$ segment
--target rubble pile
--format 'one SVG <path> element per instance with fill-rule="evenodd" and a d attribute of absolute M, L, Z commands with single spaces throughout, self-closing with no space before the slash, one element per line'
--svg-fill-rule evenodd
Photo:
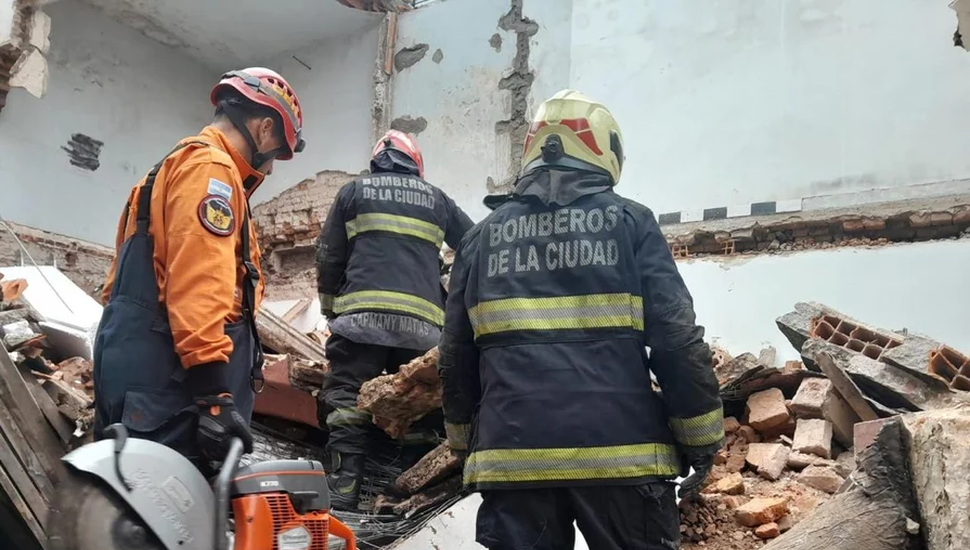
<path fill-rule="evenodd" d="M 782 550 L 804 548 L 790 543 L 811 533 L 836 536 L 838 531 L 820 523 L 816 517 L 841 513 L 837 507 L 853 506 L 890 531 L 885 537 L 912 537 L 913 523 L 897 522 L 900 516 L 916 522 L 919 514 L 899 511 L 918 501 L 889 490 L 883 472 L 895 468 L 905 477 L 908 463 L 923 465 L 925 497 L 939 499 L 943 488 L 926 474 L 934 460 L 903 458 L 899 453 L 919 454 L 921 449 L 901 450 L 903 444 L 886 434 L 885 427 L 902 419 L 912 434 L 909 438 L 927 448 L 943 449 L 948 443 L 930 439 L 931 425 L 910 426 L 914 413 L 947 414 L 970 401 L 970 395 L 962 390 L 970 379 L 970 359 L 942 343 L 919 334 L 872 327 L 821 304 L 801 303 L 777 320 L 778 327 L 800 354 L 802 361 L 789 361 L 778 367 L 774 348 L 733 356 L 727 350 L 713 347 L 714 368 L 724 406 L 726 439 L 698 501 L 681 505 L 683 549 L 747 550 L 767 545 Z M 374 414 L 375 423 L 393 437 L 401 438 L 415 421 L 440 407 L 441 390 L 435 369 L 436 350 L 393 373 L 364 386 L 357 406 Z M 460 463 L 444 443 L 386 487 L 375 506 L 379 512 L 404 516 L 460 494 Z M 887 497 L 868 494 L 874 487 L 895 495 L 896 512 L 876 513 L 887 508 Z M 857 528 L 845 541 L 864 540 L 871 534 Z M 842 547 L 829 538 L 827 547 Z"/>
<path fill-rule="evenodd" d="M 3 348 L 24 375 L 30 371 L 52 400 L 57 409 L 65 418 L 49 420 L 67 443 L 73 433 L 75 440 L 71 444 L 76 446 L 84 442 L 80 439 L 89 434 L 93 419 L 93 409 L 94 389 L 91 363 L 87 358 L 68 354 L 65 349 L 59 349 L 48 336 L 43 325 L 46 319 L 23 298 L 28 286 L 26 279 L 6 279 L 0 272 L 0 288 L 2 295 L 0 302 L 0 338 Z M 65 429 L 66 419 L 75 429 Z"/>

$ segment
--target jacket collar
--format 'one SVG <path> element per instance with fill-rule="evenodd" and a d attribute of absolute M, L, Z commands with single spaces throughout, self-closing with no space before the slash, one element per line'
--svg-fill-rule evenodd
<path fill-rule="evenodd" d="M 612 186 L 608 177 L 604 175 L 592 172 L 573 170 L 563 170 L 551 168 L 538 168 L 521 177 L 516 184 L 512 194 L 516 197 L 526 197 L 531 196 L 537 198 L 546 205 L 566 206 L 584 196 L 600 193 L 609 190 Z"/>
<path fill-rule="evenodd" d="M 249 163 L 237 149 L 232 144 L 224 133 L 220 130 L 211 125 L 205 127 L 200 133 L 199 137 L 211 145 L 225 152 L 229 155 L 240 174 L 241 178 L 247 197 L 251 196 L 265 178 L 264 174 L 251 167 Z"/>

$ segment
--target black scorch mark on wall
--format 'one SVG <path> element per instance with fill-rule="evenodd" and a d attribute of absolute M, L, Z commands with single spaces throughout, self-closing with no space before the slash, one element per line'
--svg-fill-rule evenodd
<path fill-rule="evenodd" d="M 67 145 L 60 147 L 68 153 L 70 162 L 73 165 L 87 170 L 94 171 L 98 169 L 100 165 L 99 155 L 104 144 L 105 143 L 80 133 L 74 133 L 71 137 Z"/>

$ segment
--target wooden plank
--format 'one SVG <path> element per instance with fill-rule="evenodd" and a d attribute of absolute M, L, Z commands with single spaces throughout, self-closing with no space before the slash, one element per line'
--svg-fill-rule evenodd
<path fill-rule="evenodd" d="M 65 450 L 56 433 L 50 427 L 46 419 L 34 400 L 20 372 L 7 353 L 3 352 L 0 356 L 0 399 L 24 436 L 50 480 L 55 483 L 63 477 L 63 467 L 60 462 Z"/>
<path fill-rule="evenodd" d="M 323 347 L 295 329 L 278 316 L 263 308 L 256 317 L 257 328 L 262 342 L 270 348 L 281 354 L 291 354 L 314 361 L 327 362 Z"/>
<path fill-rule="evenodd" d="M 7 441 L 26 472 L 42 496 L 49 502 L 54 495 L 54 484 L 49 477 L 42 461 L 31 447 L 20 428 L 5 405 L 0 402 L 0 431 Z"/>
<path fill-rule="evenodd" d="M 847 374 L 837 366 L 831 356 L 826 353 L 815 353 L 815 360 L 822 371 L 831 382 L 836 390 L 863 421 L 876 420 L 880 418 L 873 410 L 860 390 Z"/>
<path fill-rule="evenodd" d="M 8 496 L 14 501 L 21 500 L 29 509 L 29 515 L 34 518 L 42 525 L 46 524 L 47 511 L 49 507 L 49 502 L 33 483 L 30 477 L 23 467 L 5 438 L 0 435 L 0 470 L 2 470 L 14 487 L 12 491 L 4 487 Z M 28 514 L 24 513 L 18 505 L 18 509 L 25 520 L 29 522 Z"/>
<path fill-rule="evenodd" d="M 67 420 L 60 412 L 57 406 L 52 399 L 32 374 L 21 371 L 24 380 L 35 402 L 51 426 L 65 445 L 70 441 L 73 430 Z"/>
<path fill-rule="evenodd" d="M 18 494 L 13 482 L 1 466 L 0 469 L 0 488 L 4 491 L 15 507 L 42 548 L 47 548 L 47 536 L 40 521 L 34 516 L 23 498 Z"/>
<path fill-rule="evenodd" d="M 311 303 L 310 299 L 304 298 L 300 300 L 283 315 L 282 320 L 287 323 L 290 323 L 305 312 Z"/>

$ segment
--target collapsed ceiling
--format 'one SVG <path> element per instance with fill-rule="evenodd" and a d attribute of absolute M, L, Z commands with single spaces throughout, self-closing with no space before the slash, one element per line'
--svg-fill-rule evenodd
<path fill-rule="evenodd" d="M 109 16 L 141 32 L 152 39 L 177 49 L 217 71 L 261 64 L 278 55 L 330 37 L 345 35 L 378 23 L 382 17 L 377 13 L 354 9 L 335 0 L 235 0 L 228 2 L 184 0 L 82 0 L 106 12 Z"/>

